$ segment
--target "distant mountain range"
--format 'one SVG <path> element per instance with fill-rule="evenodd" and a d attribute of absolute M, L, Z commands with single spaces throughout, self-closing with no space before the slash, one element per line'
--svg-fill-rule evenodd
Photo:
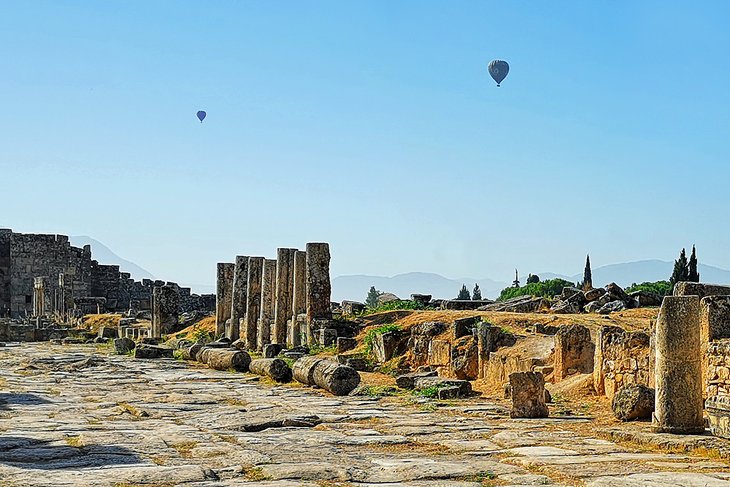
<path fill-rule="evenodd" d="M 502 290 L 512 283 L 488 278 L 476 278 L 470 277 L 451 279 L 434 273 L 412 272 L 389 277 L 364 275 L 346 275 L 335 277 L 332 282 L 332 301 L 353 300 L 364 301 L 371 286 L 375 286 L 380 291 L 393 293 L 406 300 L 412 293 L 431 294 L 434 298 L 453 299 L 464 283 L 471 292 L 477 282 L 484 298 L 496 298 Z M 614 281 L 622 287 L 646 281 L 668 280 L 673 268 L 673 262 L 654 259 L 600 266 L 592 270 L 593 284 L 599 287 Z M 120 257 L 102 243 L 88 236 L 73 236 L 69 239 L 74 246 L 81 247 L 87 244 L 91 245 L 93 258 L 103 264 L 119 265 L 121 270 L 130 273 L 137 281 L 144 278 L 157 279 L 151 273 L 132 262 Z M 699 263 L 698 268 L 702 282 L 721 284 L 730 284 L 730 271 L 720 268 Z M 583 279 L 582 272 L 571 276 L 547 272 L 537 274 L 542 280 L 561 278 L 574 283 Z M 215 286 L 211 284 L 179 284 L 192 287 L 194 292 L 215 293 Z M 520 278 L 524 284 L 527 276 L 523 274 Z M 175 280 L 177 276 L 170 276 L 165 280 Z"/>
<path fill-rule="evenodd" d="M 359 275 L 345 275 L 334 278 L 332 284 L 332 300 L 339 301 L 346 299 L 364 301 L 371 286 L 375 286 L 380 291 L 393 293 L 406 300 L 412 293 L 432 294 L 434 298 L 453 299 L 464 283 L 471 292 L 475 283 L 479 284 L 484 298 L 496 298 L 502 289 L 512 283 L 485 278 L 468 278 L 450 279 L 434 273 L 412 272 L 391 277 Z M 595 286 L 602 286 L 611 282 L 615 282 L 624 287 L 646 281 L 668 280 L 672 272 L 673 262 L 658 260 L 644 260 L 633 262 L 607 265 L 592 269 L 592 279 Z M 721 284 L 730 284 L 730 271 L 709 265 L 699 264 L 698 268 L 702 282 Z M 545 272 L 537 274 L 543 280 L 561 278 L 574 283 L 583 279 L 583 272 L 570 276 Z M 527 276 L 520 276 L 523 285 Z"/>
<path fill-rule="evenodd" d="M 101 264 L 114 265 L 119 265 L 121 271 L 130 273 L 135 280 L 148 279 L 156 279 L 151 273 L 132 262 L 120 257 L 102 243 L 88 236 L 70 236 L 69 239 L 72 245 L 76 247 L 82 247 L 86 245 L 91 245 L 92 254 L 92 258 Z"/>

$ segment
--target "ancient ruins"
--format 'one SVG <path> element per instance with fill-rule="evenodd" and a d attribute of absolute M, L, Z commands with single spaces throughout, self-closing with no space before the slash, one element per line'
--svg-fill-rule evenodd
<path fill-rule="evenodd" d="M 147 481 L 177 485 L 243 481 L 272 485 L 562 485 L 674 485 L 727 485 L 730 467 L 717 459 L 730 458 L 730 355 L 730 286 L 682 282 L 658 302 L 627 294 L 613 282 L 604 288 L 566 288 L 552 306 L 534 306 L 545 298 L 523 297 L 500 303 L 434 300 L 427 294 L 414 294 L 403 308 L 374 312 L 358 301 L 331 302 L 330 251 L 328 243 L 307 243 L 304 249 L 277 248 L 273 257 L 241 255 L 216 265 L 216 296 L 199 296 L 169 281 L 135 281 L 127 274 L 92 260 L 90 248 L 77 249 L 63 236 L 4 233 L 0 250 L 1 305 L 7 317 L 0 320 L 0 340 L 12 343 L 0 348 L 0 389 L 0 430 L 24 439 L 0 445 L 0 478 L 27 485 L 79 482 L 74 470 L 42 471 L 37 462 L 39 435 L 26 440 L 28 422 L 40 421 L 38 414 L 59 415 L 58 431 L 83 431 L 78 437 L 51 435 L 47 441 L 75 444 L 48 455 L 49 461 L 84 469 L 96 485 Z M 163 438 L 164 445 L 131 444 L 102 423 L 111 418 L 133 431 L 133 422 Z M 42 402 L 12 406 L 13 397 L 32 397 L 26 375 L 33 375 L 35 387 L 52 391 Z M 295 453 L 301 443 L 340 452 L 323 461 Z M 105 450 L 92 454 L 93 443 L 110 437 L 127 449 L 105 456 Z M 680 450 L 687 454 L 639 451 L 621 442 Z M 606 314 L 585 313 L 592 303 L 618 303 Z M 98 390 L 94 379 L 101 370 L 117 390 Z M 88 318 L 107 319 L 96 329 L 85 328 Z M 51 408 L 72 402 L 75 416 Z M 147 377 L 151 383 L 125 380 L 128 373 Z M 80 417 L 95 427 L 88 430 L 78 423 Z"/>

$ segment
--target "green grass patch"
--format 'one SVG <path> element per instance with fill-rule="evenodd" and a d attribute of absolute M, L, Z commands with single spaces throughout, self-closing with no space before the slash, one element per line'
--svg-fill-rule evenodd
<path fill-rule="evenodd" d="M 401 330 L 401 326 L 396 324 L 384 324 L 374 328 L 369 329 L 366 334 L 364 339 L 365 349 L 367 354 L 371 354 L 373 347 L 373 343 L 377 336 L 387 333 Z"/>

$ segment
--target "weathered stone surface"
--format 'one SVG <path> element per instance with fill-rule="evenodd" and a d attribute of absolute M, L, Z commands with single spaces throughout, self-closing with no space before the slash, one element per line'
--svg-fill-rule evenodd
<path fill-rule="evenodd" d="M 98 337 L 101 338 L 106 339 L 117 338 L 118 336 L 118 332 L 116 328 L 108 327 L 100 327 L 98 333 Z"/>
<path fill-rule="evenodd" d="M 246 294 L 247 300 L 245 320 L 245 327 L 242 331 L 248 350 L 256 350 L 258 345 L 258 321 L 261 314 L 262 292 L 263 267 L 265 258 L 261 257 L 249 257 L 248 263 L 247 290 Z"/>
<path fill-rule="evenodd" d="M 428 294 L 419 294 L 415 293 L 410 295 L 411 300 L 424 307 L 428 306 L 432 299 L 432 295 Z"/>
<path fill-rule="evenodd" d="M 275 381 L 284 383 L 292 381 L 292 371 L 284 360 L 276 358 L 263 358 L 261 359 L 255 359 L 250 362 L 249 367 L 250 372 L 259 375 L 264 375 L 269 377 Z"/>
<path fill-rule="evenodd" d="M 311 356 L 301 358 L 295 362 L 292 368 L 292 374 L 294 379 L 301 383 L 308 385 L 316 385 L 336 395 L 347 395 L 359 385 L 360 381 L 360 377 L 357 371 L 349 366 L 343 365 L 333 361 Z"/>
<path fill-rule="evenodd" d="M 292 307 L 294 290 L 294 276 L 295 254 L 298 249 L 288 248 L 277 248 L 277 257 L 275 287 L 275 312 L 272 339 L 273 343 L 287 344 L 287 322 L 293 317 L 293 311 Z"/>
<path fill-rule="evenodd" d="M 525 313 L 530 312 L 536 312 L 542 309 L 550 307 L 548 302 L 544 297 L 520 296 L 502 302 L 498 302 L 481 306 L 477 309 L 481 311 L 493 311 L 516 312 L 521 312 Z"/>
<path fill-rule="evenodd" d="M 576 314 L 580 312 L 580 308 L 577 304 L 564 301 L 560 301 L 552 306 L 549 311 L 556 314 Z"/>
<path fill-rule="evenodd" d="M 392 293 L 388 292 L 383 292 L 378 296 L 377 301 L 378 306 L 391 302 L 396 301 L 401 301 L 401 299 L 396 295 Z"/>
<path fill-rule="evenodd" d="M 476 326 L 477 322 L 481 321 L 481 318 L 478 316 L 474 316 L 470 317 L 459 318 L 454 320 L 453 328 L 454 332 L 454 340 L 468 335 L 473 335 L 473 330 Z"/>
<path fill-rule="evenodd" d="M 455 341 L 451 348 L 451 375 L 457 379 L 470 380 L 477 380 L 479 373 L 479 353 L 477 343 L 477 339 L 470 335 L 461 337 Z"/>
<path fill-rule="evenodd" d="M 699 316 L 700 312 L 699 297 L 692 295 L 687 296 L 668 296 L 664 298 L 656 324 L 655 336 L 656 358 L 656 400 L 653 427 L 656 432 L 685 434 L 702 433 L 704 429 L 702 391 L 702 376 Z"/>
<path fill-rule="evenodd" d="M 533 372 L 517 372 L 510 374 L 509 379 L 512 403 L 512 408 L 510 412 L 510 417 L 515 418 L 542 418 L 548 416 L 548 410 L 545 400 L 545 394 L 544 379 L 542 374 Z"/>
<path fill-rule="evenodd" d="M 596 312 L 603 315 L 612 313 L 613 312 L 617 312 L 626 309 L 626 302 L 619 300 L 615 300 L 607 303 L 600 307 Z"/>
<path fill-rule="evenodd" d="M 405 352 L 406 340 L 406 336 L 399 330 L 374 335 L 372 343 L 372 351 L 375 358 L 378 363 L 384 363 L 399 355 L 401 355 Z"/>
<path fill-rule="evenodd" d="M 152 297 L 152 320 L 151 329 L 152 337 L 159 338 L 164 334 L 171 332 L 178 323 L 179 313 L 179 297 L 177 289 L 173 286 L 164 285 L 166 286 L 154 287 Z"/>
<path fill-rule="evenodd" d="M 225 322 L 231 318 L 233 283 L 235 264 L 231 263 L 217 263 L 216 307 L 216 332 L 219 336 L 225 333 Z"/>
<path fill-rule="evenodd" d="M 206 364 L 210 367 L 217 370 L 234 370 L 242 372 L 248 371 L 251 358 L 247 352 L 239 350 L 221 349 L 213 349 L 208 354 Z"/>
<path fill-rule="evenodd" d="M 292 281 L 293 279 L 292 300 L 292 326 L 289 340 L 293 346 L 310 344 L 306 335 L 306 331 L 301 329 L 301 321 L 297 318 L 301 315 L 306 315 L 307 311 L 306 272 L 306 252 L 297 250 L 294 255 Z"/>
<path fill-rule="evenodd" d="M 472 394 L 472 388 L 469 382 L 470 381 L 454 379 L 447 379 L 439 377 L 416 377 L 414 383 L 414 388 L 420 390 L 435 387 L 439 389 L 450 387 L 456 387 L 459 391 L 459 397 L 466 397 Z"/>
<path fill-rule="evenodd" d="M 648 291 L 639 290 L 641 291 L 635 291 L 629 294 L 631 300 L 635 301 L 638 306 L 643 307 L 647 307 L 660 306 L 662 301 L 663 297 L 658 294 Z"/>
<path fill-rule="evenodd" d="M 416 379 L 424 378 L 437 377 L 437 371 L 426 371 L 428 372 L 423 372 L 404 374 L 396 377 L 396 383 L 398 387 L 405 389 L 415 389 Z"/>
<path fill-rule="evenodd" d="M 263 263 L 262 274 L 261 308 L 257 331 L 257 350 L 262 350 L 265 345 L 271 343 L 273 334 L 273 326 L 275 318 L 275 314 L 276 296 L 275 292 L 276 288 L 276 274 L 278 265 L 277 260 L 265 259 Z"/>
<path fill-rule="evenodd" d="M 326 243 L 308 243 L 306 247 L 306 268 L 307 312 L 307 322 L 311 325 L 313 320 L 318 319 L 331 319 L 331 287 L 329 270 L 330 262 L 330 256 L 329 245 Z"/>
<path fill-rule="evenodd" d="M 340 354 L 356 348 L 358 343 L 356 338 L 338 337 L 336 341 L 337 347 L 337 353 Z"/>
<path fill-rule="evenodd" d="M 229 336 L 234 341 L 240 338 L 242 335 L 240 328 L 240 322 L 245 319 L 246 314 L 247 300 L 248 260 L 250 256 L 236 256 L 235 260 L 232 285 L 231 298 L 232 303 L 230 316 L 231 324 Z"/>
<path fill-rule="evenodd" d="M 608 294 L 612 301 L 620 300 L 626 303 L 626 302 L 630 301 L 630 298 L 621 287 L 613 282 L 605 286 L 606 293 Z"/>
<path fill-rule="evenodd" d="M 122 338 L 118 338 L 114 340 L 114 346 L 116 354 L 126 354 L 132 351 L 136 345 L 132 339 L 125 337 Z"/>
<path fill-rule="evenodd" d="M 345 300 L 341 302 L 342 313 L 346 315 L 355 315 L 361 313 L 366 309 L 366 305 L 360 302 L 348 300 Z"/>
<path fill-rule="evenodd" d="M 203 344 L 197 343 L 190 346 L 191 347 L 186 347 L 181 349 L 181 356 L 183 360 L 194 361 L 198 360 L 198 354 L 203 347 Z"/>
<path fill-rule="evenodd" d="M 593 382 L 596 393 L 600 395 L 605 394 L 611 401 L 618 389 L 627 385 L 638 384 L 649 386 L 649 378 L 654 366 L 654 355 L 651 350 L 649 335 L 640 331 L 628 332 L 617 326 L 602 326 L 598 333 L 596 340 L 596 350 L 594 355 Z"/>
<path fill-rule="evenodd" d="M 650 419 L 654 408 L 655 390 L 640 384 L 634 384 L 622 387 L 614 396 L 612 402 L 612 410 L 616 418 L 624 421 L 628 421 L 638 419 Z"/>
<path fill-rule="evenodd" d="M 318 345 L 321 347 L 326 348 L 331 346 L 335 344 L 337 339 L 337 330 L 333 328 L 322 328 L 318 330 Z"/>
<path fill-rule="evenodd" d="M 494 303 L 494 300 L 443 300 L 441 304 L 440 308 L 446 310 L 476 310 L 480 308 Z"/>
<path fill-rule="evenodd" d="M 725 296 L 730 295 L 730 286 L 690 282 L 679 282 L 674 285 L 673 296 L 692 296 L 690 295 L 698 296 L 700 299 L 707 296 Z"/>
<path fill-rule="evenodd" d="M 583 292 L 584 300 L 587 302 L 592 302 L 598 299 L 605 294 L 606 294 L 606 290 L 602 288 L 594 288 Z"/>
<path fill-rule="evenodd" d="M 134 357 L 138 359 L 148 359 L 169 358 L 173 358 L 173 349 L 167 347 L 154 345 L 148 345 L 142 344 L 137 346 L 134 350 Z"/>
<path fill-rule="evenodd" d="M 279 355 L 284 348 L 282 344 L 266 344 L 263 348 L 263 358 L 274 358 Z"/>
<path fill-rule="evenodd" d="M 590 331 L 586 326 L 574 324 L 561 326 L 554 337 L 555 348 L 554 371 L 554 378 L 555 382 L 559 382 L 569 375 L 568 371 L 572 369 L 580 373 L 590 373 L 593 371 L 594 351 L 594 345 L 591 339 Z"/>
<path fill-rule="evenodd" d="M 710 431 L 712 435 L 728 439 L 730 439 L 730 395 L 725 395 L 719 396 L 715 395 L 708 398 L 705 402 L 705 409 L 708 415 Z"/>

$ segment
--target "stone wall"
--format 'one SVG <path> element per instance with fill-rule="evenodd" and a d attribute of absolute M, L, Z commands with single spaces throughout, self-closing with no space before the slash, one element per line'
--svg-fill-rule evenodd
<path fill-rule="evenodd" d="M 150 310 L 153 286 L 172 285 L 178 291 L 180 311 L 190 311 L 194 309 L 209 310 L 211 298 L 192 294 L 189 288 L 183 288 L 174 283 L 147 280 L 136 281 L 127 273 L 120 271 L 118 266 L 101 264 L 92 258 L 91 247 L 78 248 L 71 245 L 67 236 L 44 234 L 20 234 L 8 229 L 0 229 L 0 316 L 25 317 L 34 315 L 34 280 L 41 277 L 45 278 L 44 290 L 47 297 L 43 303 L 43 312 L 47 315 L 92 309 L 107 312 L 120 312 L 130 310 Z"/>
<path fill-rule="evenodd" d="M 707 370 L 705 388 L 706 397 L 719 396 L 730 396 L 730 339 L 720 339 L 712 342 L 708 346 L 706 355 L 707 361 Z"/>
<path fill-rule="evenodd" d="M 599 395 L 606 395 L 609 399 L 613 399 L 614 394 L 623 386 L 631 384 L 639 384 L 650 386 L 650 372 L 654 365 L 653 355 L 651 351 L 649 335 L 640 331 L 628 332 L 619 327 L 613 326 L 603 326 L 597 336 L 594 368 L 593 373 L 594 388 Z"/>

